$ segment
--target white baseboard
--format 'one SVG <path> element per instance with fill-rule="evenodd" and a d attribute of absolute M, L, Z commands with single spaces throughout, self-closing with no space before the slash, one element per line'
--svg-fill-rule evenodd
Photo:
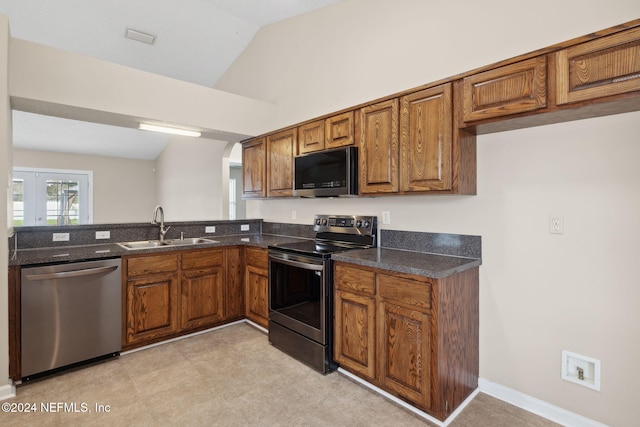
<path fill-rule="evenodd" d="M 383 390 L 347 371 L 341 368 L 337 368 L 339 373 L 366 387 L 390 400 L 408 410 L 432 423 L 439 427 L 447 427 L 456 417 L 473 399 L 479 391 L 478 388 L 473 392 L 459 405 L 457 409 L 448 416 L 446 420 L 442 421 L 411 405 Z"/>
<path fill-rule="evenodd" d="M 16 397 L 16 389 L 15 385 L 11 384 L 6 384 L 8 385 L 0 386 L 0 401 Z"/>
<path fill-rule="evenodd" d="M 525 410 L 565 426 L 594 427 L 607 427 L 607 425 L 561 408 L 541 400 L 499 384 L 491 382 L 483 378 L 479 378 L 479 390 L 484 393 Z"/>

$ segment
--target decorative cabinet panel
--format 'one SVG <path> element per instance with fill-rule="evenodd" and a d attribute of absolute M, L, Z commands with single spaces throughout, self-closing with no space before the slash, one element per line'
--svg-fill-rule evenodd
<path fill-rule="evenodd" d="M 243 187 L 243 198 L 261 198 L 266 197 L 266 169 L 265 165 L 266 159 L 266 155 L 265 138 L 259 138 L 243 144 L 242 149 Z"/>
<path fill-rule="evenodd" d="M 324 120 L 320 120 L 297 127 L 298 128 L 298 154 L 304 154 L 310 152 L 321 150 L 325 148 L 325 125 Z"/>
<path fill-rule="evenodd" d="M 325 120 L 325 148 L 335 148 L 354 144 L 354 111 L 351 111 L 336 115 Z"/>
<path fill-rule="evenodd" d="M 443 85 L 417 92 L 401 98 L 400 183 L 400 190 L 404 192 L 440 190 L 451 190 L 453 170 L 452 159 L 453 129 L 452 120 L 452 85 L 448 83 Z"/>
<path fill-rule="evenodd" d="M 334 331 L 336 331 L 334 342 L 334 359 L 342 366 L 372 382 L 376 382 L 376 356 L 375 291 L 374 274 L 357 269 L 337 264 L 335 271 Z"/>
<path fill-rule="evenodd" d="M 225 289 L 226 293 L 225 298 L 225 319 L 241 318 L 245 316 L 245 287 L 243 279 L 243 252 L 241 247 L 233 247 L 225 249 Z"/>
<path fill-rule="evenodd" d="M 268 253 L 266 249 L 254 248 L 247 247 L 245 253 L 245 281 L 246 317 L 250 320 L 265 328 L 268 328 Z"/>
<path fill-rule="evenodd" d="M 135 258 L 123 258 L 123 264 L 127 278 L 125 285 L 126 308 L 123 312 L 125 329 L 123 335 L 124 345 L 149 341 L 175 333 L 179 330 L 179 292 L 178 259 L 177 254 L 158 255 Z"/>
<path fill-rule="evenodd" d="M 399 99 L 395 99 L 364 107 L 356 114 L 355 126 L 357 142 L 359 149 L 360 178 L 359 189 L 361 194 L 389 193 L 398 192 L 399 188 L 398 172 L 399 152 L 398 130 L 399 114 Z"/>
<path fill-rule="evenodd" d="M 440 279 L 434 279 L 355 265 L 337 261 L 334 265 L 335 296 L 334 301 L 334 359 L 344 369 L 427 412 L 441 420 L 446 419 L 477 387 L 479 363 L 478 358 L 478 320 L 479 289 L 478 267 Z"/>
<path fill-rule="evenodd" d="M 379 362 L 380 383 L 382 387 L 390 390 L 421 407 L 430 407 L 430 375 L 431 371 L 430 348 L 430 318 L 428 314 L 417 310 L 399 306 L 382 299 L 378 307 L 379 318 L 378 335 L 380 341 L 378 350 Z"/>
<path fill-rule="evenodd" d="M 558 105 L 581 101 L 586 101 L 612 95 L 621 94 L 640 90 L 640 28 L 635 28 L 561 50 L 556 53 L 556 96 Z"/>
<path fill-rule="evenodd" d="M 267 136 L 267 196 L 292 196 L 293 192 L 293 162 L 297 147 L 297 129 L 296 127 Z"/>
<path fill-rule="evenodd" d="M 541 56 L 463 78 L 463 118 L 465 122 L 498 117 L 537 110 L 547 106 L 547 65 L 546 56 Z"/>

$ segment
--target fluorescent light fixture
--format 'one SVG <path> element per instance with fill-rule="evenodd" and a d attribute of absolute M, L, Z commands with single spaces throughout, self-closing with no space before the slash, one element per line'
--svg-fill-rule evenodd
<path fill-rule="evenodd" d="M 196 137 L 201 137 L 201 132 L 179 128 L 173 127 L 164 126 L 148 124 L 144 123 L 140 123 L 139 128 L 140 130 L 144 130 L 165 133 L 185 136 Z"/>
<path fill-rule="evenodd" d="M 150 45 L 154 44 L 155 38 L 156 36 L 136 30 L 130 28 L 126 28 L 125 37 L 133 40 L 145 43 Z"/>

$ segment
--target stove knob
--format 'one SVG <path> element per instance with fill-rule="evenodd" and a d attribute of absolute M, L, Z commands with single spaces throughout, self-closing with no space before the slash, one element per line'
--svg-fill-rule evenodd
<path fill-rule="evenodd" d="M 316 225 L 320 225 L 321 221 L 320 218 L 316 218 L 315 223 Z"/>
<path fill-rule="evenodd" d="M 369 228 L 370 224 L 371 223 L 367 220 L 364 221 L 364 226 L 365 228 Z"/>
<path fill-rule="evenodd" d="M 327 225 L 327 219 L 325 218 L 323 219 L 322 220 L 322 225 L 325 226 Z"/>
<path fill-rule="evenodd" d="M 360 228 L 362 225 L 362 221 L 360 220 L 356 220 L 356 228 Z"/>

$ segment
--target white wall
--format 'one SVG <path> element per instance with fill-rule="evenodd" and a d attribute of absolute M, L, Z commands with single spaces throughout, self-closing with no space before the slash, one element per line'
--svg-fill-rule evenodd
<path fill-rule="evenodd" d="M 11 152 L 12 142 L 11 110 L 9 105 L 8 84 L 9 28 L 9 22 L 6 16 L 0 15 L 0 179 L 3 189 L 0 193 L 0 205 L 7 206 L 11 191 L 10 185 L 12 156 Z M 8 351 L 8 296 L 8 279 L 7 274 L 0 274 L 0 400 L 14 393 L 8 377 L 8 366 L 9 362 Z M 0 211 L 0 242 L 7 242 L 9 218 L 8 208 L 2 207 Z M 8 245 L 3 243 L 0 247 L 0 271 L 8 272 Z"/>
<path fill-rule="evenodd" d="M 380 214 L 386 210 L 391 211 L 392 229 L 483 235 L 483 256 L 480 283 L 480 377 L 612 426 L 637 425 L 639 395 L 636 368 L 640 353 L 637 331 L 640 315 L 635 306 L 640 299 L 635 263 L 640 257 L 640 190 L 639 156 L 640 112 L 488 135 L 478 137 L 478 196 L 415 196 L 319 200 L 304 199 L 248 201 L 248 217 L 280 222 L 310 223 L 314 213 Z M 506 0 L 434 2 L 415 0 L 348 0 L 337 5 L 263 29 L 216 87 L 278 102 L 279 116 L 273 129 L 475 68 L 640 17 L 640 2 L 629 0 L 600 3 L 541 1 L 532 6 Z M 559 379 L 562 348 L 602 360 L 602 390 L 598 392 Z M 561 214 L 566 222 L 564 235 L 548 235 L 548 215 Z M 297 210 L 297 220 L 291 219 L 291 210 Z"/>
<path fill-rule="evenodd" d="M 119 158 L 101 156 L 14 149 L 13 167 L 23 167 L 82 170 L 93 170 L 94 201 L 93 206 L 93 223 L 98 224 L 112 223 L 149 222 L 156 204 L 156 177 L 154 170 L 156 161 Z"/>
<path fill-rule="evenodd" d="M 44 104 L 44 111 L 35 112 L 53 115 L 63 106 L 65 113 L 75 112 L 81 116 L 68 118 L 91 121 L 93 117 L 104 117 L 110 115 L 129 117 L 137 121 L 143 119 L 235 133 L 243 135 L 254 135 L 265 131 L 266 123 L 273 118 L 274 107 L 267 103 L 107 62 L 81 55 L 18 39 L 12 39 L 10 55 L 10 96 L 20 98 L 23 103 Z M 252 116 L 252 120 L 245 120 L 245 114 Z"/>
<path fill-rule="evenodd" d="M 166 221 L 182 221 L 216 219 L 223 219 L 223 206 L 222 159 L 227 143 L 200 138 L 177 137 L 172 139 L 156 162 L 157 179 L 158 203 L 163 206 Z"/>

